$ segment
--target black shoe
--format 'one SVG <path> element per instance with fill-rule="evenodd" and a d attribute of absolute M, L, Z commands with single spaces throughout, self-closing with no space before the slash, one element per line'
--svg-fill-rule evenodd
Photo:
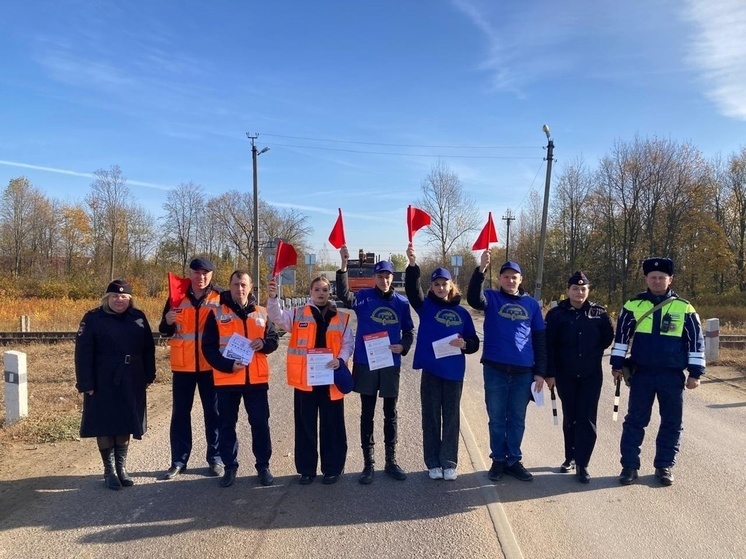
<path fill-rule="evenodd" d="M 307 485 L 311 484 L 316 476 L 315 474 L 311 475 L 307 474 L 301 474 L 301 476 L 299 482 L 302 485 Z"/>
<path fill-rule="evenodd" d="M 171 480 L 177 477 L 186 470 L 186 466 L 180 466 L 172 465 L 164 474 L 161 479 L 164 480 Z"/>
<path fill-rule="evenodd" d="M 505 473 L 513 476 L 517 479 L 523 481 L 530 481 L 533 479 L 533 475 L 526 469 L 520 461 L 518 461 L 511 465 L 507 465 L 504 469 Z"/>
<path fill-rule="evenodd" d="M 621 472 L 619 476 L 619 483 L 622 485 L 629 485 L 635 482 L 638 477 L 638 470 L 634 468 L 628 467 L 623 467 Z"/>
<path fill-rule="evenodd" d="M 339 480 L 340 476 L 338 475 L 324 474 L 322 481 L 323 484 L 328 485 L 334 484 Z"/>
<path fill-rule="evenodd" d="M 586 468 L 581 466 L 577 467 L 576 475 L 580 483 L 587 484 L 590 482 L 591 477 Z"/>
<path fill-rule="evenodd" d="M 214 462 L 209 464 L 209 475 L 213 477 L 222 477 L 225 473 L 225 466 L 221 463 Z"/>
<path fill-rule="evenodd" d="M 566 460 L 561 464 L 560 468 L 560 472 L 563 473 L 568 473 L 575 469 L 575 462 L 572 460 Z"/>
<path fill-rule="evenodd" d="M 655 468 L 655 475 L 663 486 L 671 486 L 674 482 L 674 476 L 671 468 Z"/>
<path fill-rule="evenodd" d="M 260 482 L 262 486 L 268 486 L 272 485 L 274 481 L 274 477 L 270 471 L 268 467 L 266 468 L 262 468 L 258 470 L 258 477 Z"/>
<path fill-rule="evenodd" d="M 231 486 L 235 482 L 237 471 L 232 469 L 230 470 L 225 470 L 222 478 L 219 483 L 221 487 L 225 487 L 226 488 Z"/>
<path fill-rule="evenodd" d="M 502 479 L 505 467 L 505 461 L 493 461 L 490 469 L 488 472 L 488 478 L 490 481 L 497 482 Z"/>
<path fill-rule="evenodd" d="M 406 479 L 406 473 L 395 461 L 391 460 L 386 462 L 385 469 L 385 473 L 394 479 L 402 481 Z"/>
<path fill-rule="evenodd" d="M 374 475 L 374 468 L 372 464 L 370 464 L 365 466 L 358 479 L 358 483 L 366 485 L 372 483 Z"/>

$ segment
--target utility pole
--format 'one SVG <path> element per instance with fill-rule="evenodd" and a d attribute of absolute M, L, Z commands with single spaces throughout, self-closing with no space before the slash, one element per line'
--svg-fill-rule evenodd
<path fill-rule="evenodd" d="M 258 156 L 270 149 L 267 146 L 258 152 L 254 142 L 258 138 L 258 134 L 251 135 L 248 131 L 246 134 L 251 143 L 253 174 L 253 204 L 254 208 L 253 219 L 253 265 L 252 269 L 253 283 L 253 290 L 256 304 L 259 303 L 259 238 L 258 215 L 258 189 L 257 160 Z"/>
<path fill-rule="evenodd" d="M 548 125 L 544 124 L 542 129 L 546 136 L 548 143 L 546 147 L 547 151 L 547 166 L 541 228 L 536 279 L 534 297 L 537 301 L 541 302 L 541 291 L 543 275 L 544 255 L 545 249 L 547 220 L 549 196 L 550 192 L 551 174 L 553 159 L 553 154 L 554 144 L 550 134 L 550 130 Z"/>
<path fill-rule="evenodd" d="M 505 260 L 508 261 L 509 259 L 509 253 L 510 233 L 511 221 L 516 219 L 512 214 L 511 209 L 508 209 L 505 216 L 502 217 L 502 220 L 506 221 L 507 227 L 506 253 Z"/>

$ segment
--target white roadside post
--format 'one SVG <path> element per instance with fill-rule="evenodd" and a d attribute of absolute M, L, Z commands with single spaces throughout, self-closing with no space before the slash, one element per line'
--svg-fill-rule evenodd
<path fill-rule="evenodd" d="M 719 358 L 719 319 L 717 318 L 706 319 L 705 326 L 705 357 L 706 363 L 717 361 Z"/>
<path fill-rule="evenodd" d="M 4 357 L 5 399 L 5 405 L 6 409 L 5 418 L 5 424 L 9 425 L 28 415 L 27 361 L 25 353 L 16 351 L 5 351 Z"/>

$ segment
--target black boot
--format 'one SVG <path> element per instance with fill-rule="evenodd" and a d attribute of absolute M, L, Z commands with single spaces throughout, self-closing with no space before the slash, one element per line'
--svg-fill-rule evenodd
<path fill-rule="evenodd" d="M 117 444 L 115 447 L 115 464 L 117 477 L 122 487 L 131 487 L 134 483 L 126 470 L 126 462 L 129 444 L 121 445 Z"/>
<path fill-rule="evenodd" d="M 366 485 L 372 483 L 374 475 L 374 452 L 372 447 L 370 448 L 363 448 L 364 468 L 360 475 L 358 479 L 359 483 Z"/>
<path fill-rule="evenodd" d="M 386 455 L 385 472 L 390 476 L 398 480 L 406 480 L 406 472 L 397 464 L 396 457 L 395 446 L 391 445 L 386 447 Z"/>
<path fill-rule="evenodd" d="M 115 490 L 121 489 L 122 485 L 115 471 L 114 450 L 114 446 L 106 449 L 99 449 L 104 466 L 104 476 L 105 486 L 110 489 Z"/>

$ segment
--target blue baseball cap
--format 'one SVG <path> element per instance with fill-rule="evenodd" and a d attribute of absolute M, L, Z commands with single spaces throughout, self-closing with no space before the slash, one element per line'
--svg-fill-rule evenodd
<path fill-rule="evenodd" d="M 376 263 L 373 270 L 374 274 L 386 272 L 393 274 L 393 269 L 392 265 L 389 261 L 383 260 Z"/>
<path fill-rule="evenodd" d="M 334 385 L 344 394 L 351 392 L 354 386 L 353 378 L 351 373 L 345 362 L 340 359 L 340 367 L 334 371 Z"/>
<path fill-rule="evenodd" d="M 432 282 L 439 278 L 443 278 L 448 280 L 452 280 L 452 277 L 450 273 L 447 269 L 441 267 L 436 269 L 431 273 L 430 280 Z"/>
<path fill-rule="evenodd" d="M 500 271 L 499 273 L 501 274 L 506 270 L 510 269 L 515 271 L 519 274 L 522 274 L 521 269 L 519 265 L 515 262 L 513 261 L 507 261 L 500 267 Z"/>

